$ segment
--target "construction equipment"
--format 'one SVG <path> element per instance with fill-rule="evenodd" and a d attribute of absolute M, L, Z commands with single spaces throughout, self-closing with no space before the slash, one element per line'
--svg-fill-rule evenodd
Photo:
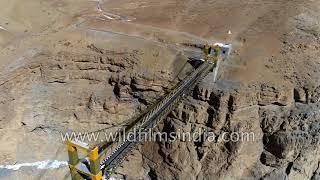
<path fill-rule="evenodd" d="M 118 135 L 115 141 L 109 142 L 104 141 L 95 145 L 90 145 L 74 140 L 70 139 L 65 142 L 68 148 L 69 164 L 72 180 L 90 179 L 95 180 L 101 180 L 102 176 L 109 177 L 127 156 L 129 151 L 137 144 L 141 142 L 136 139 L 133 134 L 145 136 L 159 121 L 169 113 L 177 102 L 211 71 L 219 65 L 219 62 L 229 57 L 232 45 L 217 43 L 211 46 L 207 44 L 203 46 L 204 59 L 198 59 L 201 63 L 191 74 L 186 77 L 172 89 L 170 93 L 165 96 L 162 100 L 150 108 L 149 111 L 134 119 L 132 124 L 126 128 L 125 132 Z M 79 158 L 79 151 L 81 150 L 85 152 L 85 158 Z"/>

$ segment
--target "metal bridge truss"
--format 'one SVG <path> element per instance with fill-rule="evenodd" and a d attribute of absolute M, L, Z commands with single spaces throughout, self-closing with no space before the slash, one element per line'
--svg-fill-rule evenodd
<path fill-rule="evenodd" d="M 67 140 L 68 153 L 69 157 L 69 164 L 72 180 L 90 179 L 95 180 L 101 180 L 103 175 L 109 177 L 122 162 L 128 154 L 140 141 L 136 140 L 133 134 L 137 134 L 142 133 L 142 137 L 152 129 L 162 118 L 166 116 L 183 96 L 189 91 L 193 89 L 195 85 L 203 79 L 216 65 L 220 61 L 227 58 L 230 52 L 230 45 L 221 45 L 219 44 L 214 46 L 211 58 L 207 58 L 206 60 L 202 60 L 202 63 L 189 75 L 174 87 L 171 92 L 164 97 L 161 101 L 149 108 L 147 112 L 135 117 L 130 125 L 126 127 L 125 133 L 117 132 L 118 136 L 114 142 L 104 142 L 94 145 L 89 145 L 85 143 L 72 140 Z M 85 153 L 86 153 L 85 158 L 80 159 L 78 153 L 79 149 Z"/>

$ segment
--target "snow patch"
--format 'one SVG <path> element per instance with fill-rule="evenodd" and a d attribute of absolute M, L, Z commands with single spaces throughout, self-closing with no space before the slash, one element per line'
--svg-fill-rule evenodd
<path fill-rule="evenodd" d="M 103 16 L 107 18 L 108 19 L 113 20 L 114 18 L 110 16 L 104 14 Z"/>
<path fill-rule="evenodd" d="M 9 31 L 7 29 L 2 26 L 0 26 L 0 29 L 7 31 Z"/>
<path fill-rule="evenodd" d="M 67 166 L 68 164 L 68 162 L 67 161 L 49 160 L 45 160 L 47 161 L 41 161 L 30 163 L 23 163 L 11 165 L 0 165 L 0 169 L 4 169 L 13 170 L 15 171 L 20 169 L 22 167 L 36 167 L 38 169 L 55 169 L 59 168 L 63 166 Z"/>

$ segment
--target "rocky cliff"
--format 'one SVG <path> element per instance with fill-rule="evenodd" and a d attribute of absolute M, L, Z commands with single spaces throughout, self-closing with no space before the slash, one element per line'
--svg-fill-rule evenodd
<path fill-rule="evenodd" d="M 85 132 L 108 128 L 122 128 L 131 117 L 142 112 L 164 96 L 192 67 L 181 70 L 190 54 L 185 52 L 189 49 L 181 44 L 226 41 L 233 43 L 234 48 L 229 61 L 223 63 L 217 81 L 213 82 L 212 72 L 184 97 L 167 117 L 155 128 L 154 132 L 195 133 L 199 128 L 207 131 L 198 133 L 194 141 L 179 139 L 175 141 L 158 141 L 145 142 L 137 147 L 117 170 L 113 177 L 127 179 L 296 179 L 320 180 L 319 134 L 320 130 L 320 72 L 320 36 L 319 19 L 320 5 L 318 1 L 258 0 L 237 1 L 229 0 L 183 2 L 174 0 L 124 1 L 32 1 L 11 0 L 10 3 L 4 1 L 0 3 L 11 11 L 1 11 L 0 34 L 0 164 L 0 179 L 57 179 L 70 178 L 68 167 L 45 169 L 31 167 L 13 168 L 9 165 L 48 160 L 59 160 L 66 164 L 67 154 L 60 135 L 68 131 Z M 223 134 L 242 133 L 253 133 L 255 139 L 223 140 Z M 205 134 L 209 132 L 215 135 L 213 139 Z"/>

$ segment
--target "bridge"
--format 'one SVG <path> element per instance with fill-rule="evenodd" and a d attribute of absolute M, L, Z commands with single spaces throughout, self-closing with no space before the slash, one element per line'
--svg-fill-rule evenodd
<path fill-rule="evenodd" d="M 204 46 L 205 54 L 205 59 L 198 59 L 199 65 L 195 68 L 193 72 L 188 75 L 169 92 L 162 100 L 151 107 L 145 112 L 133 118 L 130 125 L 126 127 L 123 133 L 118 132 L 118 136 L 114 142 L 102 142 L 94 145 L 90 145 L 85 143 L 69 139 L 66 142 L 68 149 L 70 174 L 73 180 L 89 179 L 96 180 L 101 180 L 104 175 L 108 179 L 116 169 L 122 162 L 128 154 L 140 141 L 135 138 L 134 134 L 139 135 L 143 138 L 146 134 L 151 129 L 164 117 L 168 114 L 182 97 L 187 93 L 211 71 L 223 60 L 227 58 L 230 52 L 231 46 L 227 44 L 221 44 L 219 43 L 212 46 Z M 83 158 L 79 158 L 78 150 L 84 151 L 87 155 Z"/>

